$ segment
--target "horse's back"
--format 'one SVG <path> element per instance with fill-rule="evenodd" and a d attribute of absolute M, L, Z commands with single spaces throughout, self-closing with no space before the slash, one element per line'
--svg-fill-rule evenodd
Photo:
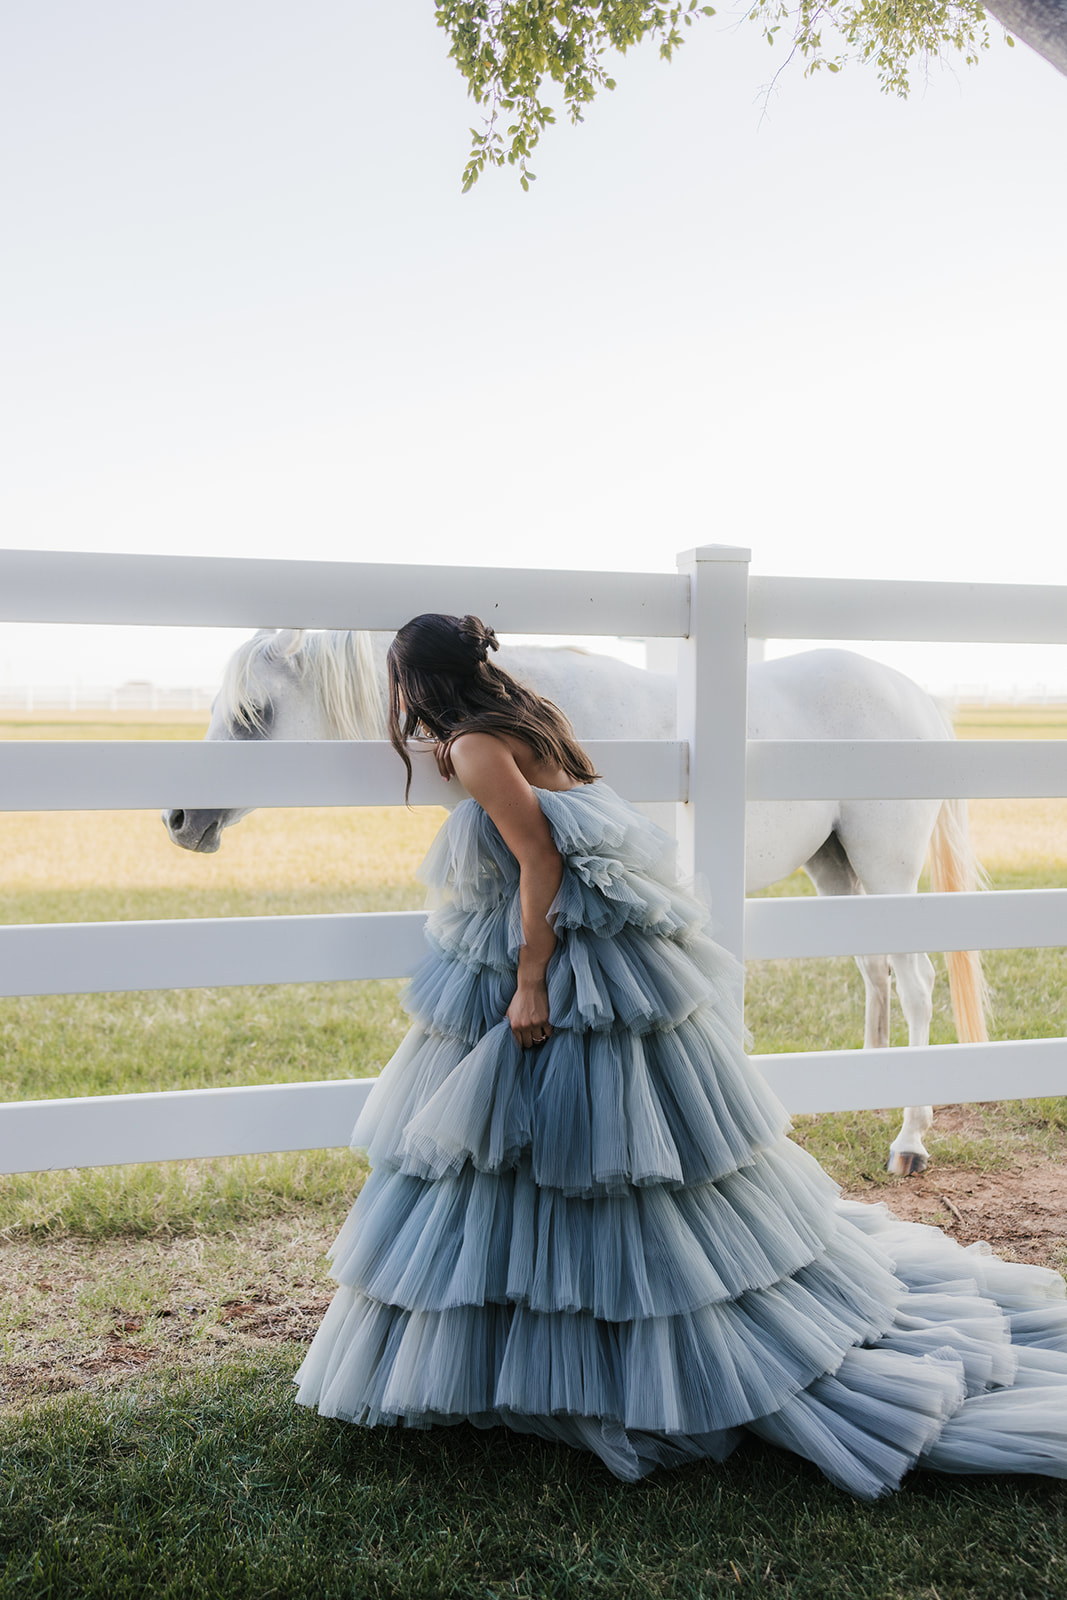
<path fill-rule="evenodd" d="M 675 684 L 672 676 L 635 667 L 616 658 L 563 647 L 510 647 L 500 663 L 523 683 L 559 706 L 567 714 L 579 739 L 666 739 L 673 736 Z"/>
<path fill-rule="evenodd" d="M 901 672 L 849 650 L 822 648 L 752 664 L 749 679 L 749 737 L 755 739 L 940 739 L 953 736 L 947 718 L 929 694 Z M 672 675 L 650 672 L 611 657 L 566 648 L 529 646 L 509 649 L 506 665 L 522 681 L 562 707 L 580 738 L 668 738 L 675 729 L 675 684 Z"/>
<path fill-rule="evenodd" d="M 825 648 L 752 664 L 749 683 L 749 737 L 756 739 L 941 739 L 953 737 L 948 719 L 930 695 L 906 675 L 886 665 L 848 650 Z"/>

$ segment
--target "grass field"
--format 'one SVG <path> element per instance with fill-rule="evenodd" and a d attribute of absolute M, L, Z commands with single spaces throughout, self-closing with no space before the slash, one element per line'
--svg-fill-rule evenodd
<path fill-rule="evenodd" d="M 203 858 L 175 849 L 152 812 L 0 814 L 0 921 L 14 923 L 402 909 L 422 903 L 414 872 L 443 815 L 435 810 L 258 811 L 226 834 L 221 852 Z M 15 1099 L 375 1075 L 404 1032 L 397 983 L 359 983 L 0 1000 L 0 1098 Z M 346 1196 L 352 1179 L 348 1156 L 329 1154 L 317 1158 L 271 1157 L 238 1165 L 243 1181 L 233 1183 L 227 1162 L 0 1179 L 0 1227 L 14 1233 L 102 1235 L 165 1224 L 172 1232 L 198 1228 L 204 1211 L 218 1220 L 259 1214 L 272 1193 L 291 1198 L 295 1185 L 311 1184 L 318 1201 Z M 851 960 L 753 964 L 747 984 L 747 1015 L 758 1052 L 851 1047 L 862 1043 L 862 983 Z M 1052 886 L 1067 882 L 1067 801 L 977 802 L 972 810 L 975 844 L 998 886 Z M 995 952 L 986 958 L 995 1004 L 994 1033 L 1002 1037 L 1067 1034 L 1061 952 Z M 802 1122 L 801 1135 L 844 1183 L 880 1170 L 891 1114 Z M 118 717 L 84 721 L 55 716 L 0 721 L 0 737 L 201 737 L 204 722 Z M 1067 730 L 1064 712 L 1006 712 L 966 713 L 961 733 L 968 737 L 1061 737 Z M 939 1043 L 954 1038 L 943 964 L 940 959 L 932 1038 Z M 976 1159 L 973 1135 L 943 1138 L 938 1160 Z M 1003 1129 L 990 1130 L 983 1161 L 1002 1159 Z M 799 872 L 777 888 L 782 894 L 811 891 Z M 903 1022 L 896 1012 L 893 1042 L 905 1042 Z M 1048 1138 L 1049 1108 L 1041 1107 L 1042 1137 Z"/>
<path fill-rule="evenodd" d="M 351 1201 L 361 1168 L 345 1151 L 0 1178 L 0 1293 L 6 1408 L 0 1416 L 0 1595 L 355 1596 L 705 1596 L 759 1594 L 927 1600 L 1067 1595 L 1067 1500 L 1062 1487 L 1033 1480 L 956 1482 L 917 1475 L 891 1503 L 858 1507 L 805 1467 L 751 1444 L 726 1469 L 691 1469 L 625 1489 L 590 1460 L 521 1440 L 460 1429 L 426 1436 L 365 1434 L 294 1410 L 287 1381 L 330 1293 L 321 1253 Z M 221 853 L 201 859 L 176 850 L 152 814 L 0 815 L 0 920 L 11 923 L 404 908 L 421 903 L 413 872 L 440 820 L 435 812 L 258 812 L 227 834 Z M 404 1031 L 395 984 L 366 983 L 0 1001 L 0 1100 L 375 1074 Z M 759 1052 L 860 1044 L 863 989 L 852 962 L 765 963 L 749 971 L 748 1014 Z M 978 802 L 971 812 L 975 843 L 997 886 L 1058 886 L 1067 881 L 1067 802 Z M 1067 1100 L 980 1108 L 962 1130 L 936 1139 L 939 1167 L 1004 1165 L 1024 1146 L 1061 1159 L 1067 1144 Z M 1067 1034 L 1061 952 L 997 952 L 987 959 L 1001 1037 Z M 798 1135 L 842 1181 L 879 1179 L 894 1113 L 802 1119 Z M 0 737 L 200 737 L 196 720 L 48 717 L 0 721 Z M 993 710 L 961 718 L 963 737 L 1064 737 L 1067 715 Z M 953 1038 L 943 970 L 935 999 L 934 1040 Z"/>

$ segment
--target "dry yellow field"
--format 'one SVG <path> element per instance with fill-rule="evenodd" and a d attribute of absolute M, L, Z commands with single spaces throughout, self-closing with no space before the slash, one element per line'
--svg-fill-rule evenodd
<path fill-rule="evenodd" d="M 224 835 L 222 847 L 215 855 L 197 856 L 172 845 L 157 814 L 144 812 L 0 813 L 0 880 L 5 891 L 21 893 L 59 889 L 114 889 L 225 890 L 374 889 L 409 883 L 445 813 L 429 807 L 410 812 L 391 808 L 275 810 L 254 813 Z"/>
<path fill-rule="evenodd" d="M 390 808 L 335 808 L 257 811 L 225 834 L 221 851 L 200 857 L 173 846 L 154 811 L 0 813 L 0 887 L 10 893 L 93 888 L 238 891 L 358 888 L 362 892 L 409 884 L 445 813 L 432 807 L 413 811 Z M 207 725 L 201 714 L 141 713 L 54 713 L 0 720 L 0 738 L 79 739 L 200 739 Z"/>
<path fill-rule="evenodd" d="M 979 858 L 989 871 L 1055 870 L 1067 867 L 1067 799 L 1040 800 L 980 800 L 971 802 L 970 813 L 972 843 Z"/>
<path fill-rule="evenodd" d="M 155 812 L 0 813 L 0 886 L 9 893 L 102 888 L 241 892 L 357 889 L 364 893 L 409 884 L 445 813 L 435 809 L 364 808 L 257 811 L 225 834 L 221 851 L 212 856 L 195 856 L 172 846 Z M 1067 799 L 975 801 L 971 807 L 972 837 L 978 856 L 992 871 L 1053 870 L 1067 866 Z M 58 713 L 49 717 L 9 718 L 0 723 L 0 738 L 198 738 L 205 725 L 201 716 L 85 714 L 82 718 Z M 1061 738 L 1067 731 L 1067 714 L 992 708 L 960 715 L 960 738 Z"/>
<path fill-rule="evenodd" d="M 1067 865 L 1067 798 L 1028 800 L 972 800 L 970 810 L 972 842 L 979 857 L 990 871 L 1053 870 Z M 1067 710 L 1061 708 L 993 707 L 961 711 L 956 718 L 957 736 L 962 739 L 1050 739 L 1067 737 Z"/>

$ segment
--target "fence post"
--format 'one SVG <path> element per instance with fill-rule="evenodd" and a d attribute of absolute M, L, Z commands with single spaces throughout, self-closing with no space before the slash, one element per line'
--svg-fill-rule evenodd
<path fill-rule="evenodd" d="M 750 549 L 712 544 L 678 555 L 678 568 L 690 581 L 690 618 L 688 636 L 680 642 L 678 682 L 678 737 L 689 741 L 689 800 L 679 808 L 679 854 L 682 873 L 696 878 L 699 887 L 710 896 L 713 937 L 738 957 L 743 958 L 745 803 L 745 768 L 747 725 L 747 596 Z"/>

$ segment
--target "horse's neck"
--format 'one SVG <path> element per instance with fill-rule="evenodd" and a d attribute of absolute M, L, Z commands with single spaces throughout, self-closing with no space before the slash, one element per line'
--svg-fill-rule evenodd
<path fill-rule="evenodd" d="M 387 659 L 388 650 L 394 635 L 380 632 L 371 632 L 363 635 L 369 646 L 373 668 L 375 689 L 384 727 L 388 712 Z"/>
<path fill-rule="evenodd" d="M 394 635 L 381 632 L 369 632 L 363 636 L 369 643 L 370 649 L 374 662 L 376 680 L 379 684 L 384 706 L 386 687 L 386 660 L 389 646 Z"/>
<path fill-rule="evenodd" d="M 386 707 L 385 664 L 388 636 L 356 630 L 337 630 L 315 636 L 312 655 L 309 664 L 320 716 L 323 720 L 323 736 L 330 738 L 379 738 L 384 736 Z"/>

